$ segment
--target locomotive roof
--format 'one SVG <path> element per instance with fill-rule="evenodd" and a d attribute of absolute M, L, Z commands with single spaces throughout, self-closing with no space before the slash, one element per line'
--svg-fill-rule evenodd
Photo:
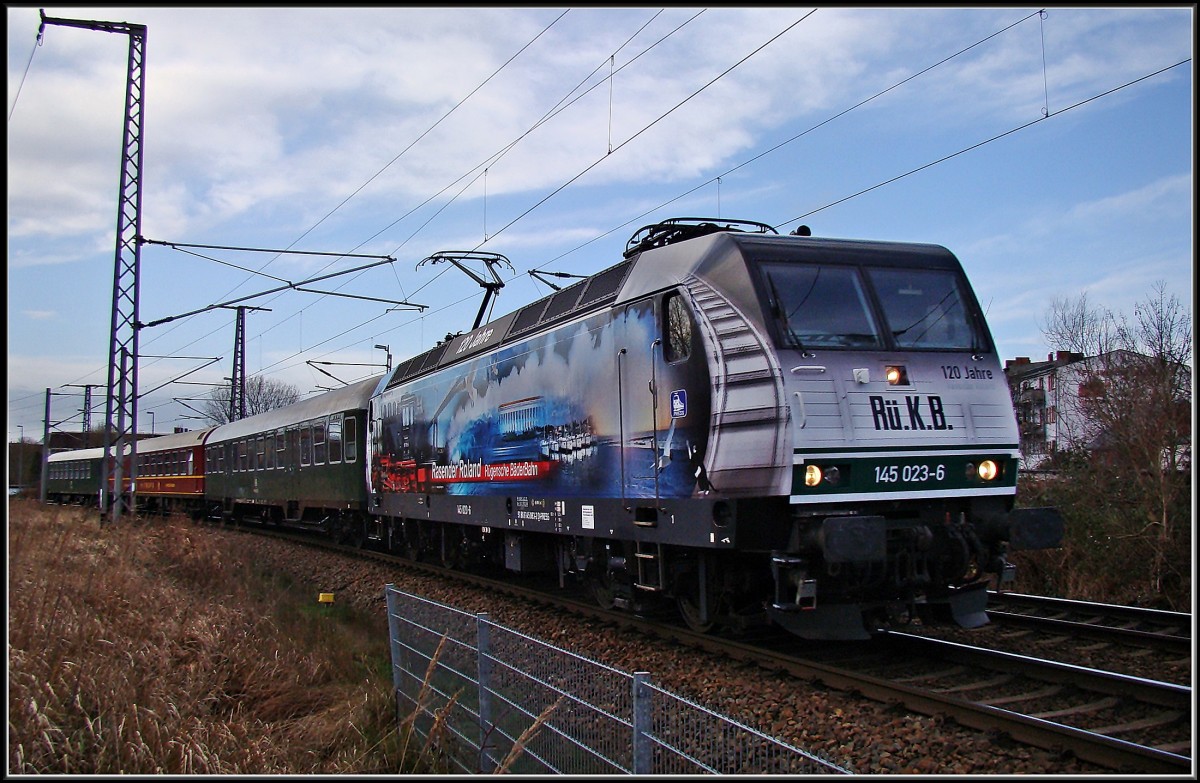
<path fill-rule="evenodd" d="M 214 443 L 275 430 L 332 413 L 366 408 L 373 391 L 380 381 L 380 375 L 369 379 L 349 384 L 342 388 L 309 398 L 294 404 L 255 415 L 216 427 L 208 441 Z"/>
<path fill-rule="evenodd" d="M 864 263 L 879 266 L 960 269 L 958 259 L 946 248 L 933 244 L 810 237 L 746 232 L 735 230 L 718 230 L 698 236 L 630 253 L 625 260 L 543 298 L 438 345 L 424 353 L 399 363 L 380 390 L 400 385 L 416 377 L 585 314 L 620 305 L 682 284 L 689 276 L 701 271 L 721 276 L 732 290 L 752 290 L 749 258 L 758 261 L 786 260 L 831 263 Z"/>

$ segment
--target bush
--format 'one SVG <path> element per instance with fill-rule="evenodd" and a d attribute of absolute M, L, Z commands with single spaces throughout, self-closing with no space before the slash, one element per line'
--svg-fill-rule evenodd
<path fill-rule="evenodd" d="M 1190 486 L 1171 494 L 1172 502 L 1165 508 L 1139 490 L 1139 483 L 1125 480 L 1102 465 L 1079 461 L 1064 463 L 1062 471 L 1039 477 L 1022 474 L 1017 494 L 1024 506 L 1056 506 L 1064 516 L 1065 532 L 1060 549 L 1012 553 L 1011 560 L 1017 564 L 1021 591 L 1081 600 L 1190 612 L 1192 601 L 1192 539 Z M 1171 480 L 1190 483 L 1190 476 L 1179 475 Z M 1151 510 L 1159 512 L 1168 521 L 1162 525 Z"/>

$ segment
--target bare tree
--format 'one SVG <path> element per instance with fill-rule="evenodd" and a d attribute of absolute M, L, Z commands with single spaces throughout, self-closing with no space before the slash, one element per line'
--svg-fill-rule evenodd
<path fill-rule="evenodd" d="M 296 403 L 300 398 L 300 392 L 297 386 L 259 375 L 250 377 L 246 382 L 246 415 L 254 415 Z M 212 390 L 202 405 L 202 412 L 212 423 L 219 424 L 229 423 L 230 386 L 225 385 Z"/>
<path fill-rule="evenodd" d="M 1119 327 L 1117 320 L 1110 310 L 1090 305 L 1086 292 L 1081 292 L 1077 298 L 1057 297 L 1053 299 L 1041 330 L 1048 345 L 1055 350 L 1069 351 L 1083 355 L 1102 355 L 1113 349 Z"/>
<path fill-rule="evenodd" d="M 1085 423 L 1071 459 L 1063 460 L 1065 479 L 1092 490 L 1079 501 L 1081 511 L 1106 520 L 1101 536 L 1093 533 L 1092 541 L 1112 541 L 1131 576 L 1134 562 L 1147 564 L 1147 586 L 1152 594 L 1161 594 L 1165 578 L 1186 580 L 1190 569 L 1191 445 L 1192 419 L 1192 319 L 1184 305 L 1159 282 L 1146 300 L 1136 303 L 1132 322 L 1088 305 L 1084 294 L 1071 303 L 1056 299 L 1047 322 L 1047 341 L 1068 348 L 1108 346 L 1106 352 L 1089 355 L 1075 366 L 1076 395 L 1072 413 Z"/>

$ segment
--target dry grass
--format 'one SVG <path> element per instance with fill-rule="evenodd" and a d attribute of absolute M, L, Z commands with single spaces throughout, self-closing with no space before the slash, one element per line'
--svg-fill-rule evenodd
<path fill-rule="evenodd" d="M 293 606 L 234 550 L 193 523 L 176 519 L 136 520 L 101 527 L 95 512 L 12 499 L 9 509 L 9 774 L 304 774 L 436 772 L 428 759 L 409 749 L 392 694 L 386 636 L 364 632 L 362 623 L 348 616 L 311 610 L 308 592 L 298 591 Z"/>

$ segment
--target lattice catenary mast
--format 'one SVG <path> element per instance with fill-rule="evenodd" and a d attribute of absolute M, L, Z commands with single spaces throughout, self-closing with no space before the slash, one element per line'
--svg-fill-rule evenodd
<path fill-rule="evenodd" d="M 145 54 L 147 27 L 142 24 L 53 18 L 45 16 L 43 9 L 38 36 L 40 41 L 47 24 L 125 34 L 129 36 L 127 82 L 116 235 L 110 347 L 100 502 L 102 518 L 107 514 L 116 522 L 124 511 L 133 511 L 136 482 L 138 367 L 138 321 L 142 191 L 141 176 L 143 149 Z M 125 491 L 123 472 L 126 463 L 120 458 L 128 444 L 129 491 Z M 110 475 L 113 489 L 109 499 Z"/>

